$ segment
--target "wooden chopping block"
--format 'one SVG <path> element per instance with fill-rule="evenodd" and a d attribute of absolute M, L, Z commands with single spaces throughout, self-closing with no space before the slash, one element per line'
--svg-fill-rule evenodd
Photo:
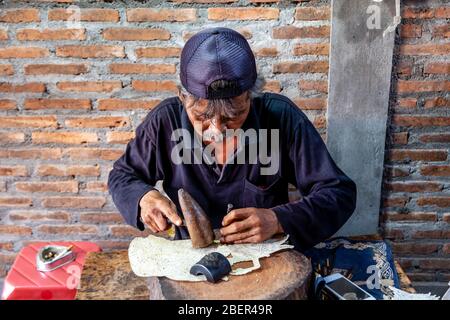
<path fill-rule="evenodd" d="M 261 299 L 306 299 L 310 283 L 311 267 L 309 260 L 303 255 L 293 250 L 289 250 L 276 253 L 269 257 L 260 259 L 261 268 L 248 274 L 240 276 L 230 276 L 228 281 L 221 281 L 215 284 L 204 282 L 175 281 L 164 277 L 155 277 L 147 278 L 137 277 L 132 271 L 128 261 L 128 254 L 126 250 L 107 253 L 91 253 L 87 257 L 81 277 L 80 286 L 76 298 L 83 299 L 180 299 L 198 300 L 203 299 L 240 299 L 244 300 Z"/>

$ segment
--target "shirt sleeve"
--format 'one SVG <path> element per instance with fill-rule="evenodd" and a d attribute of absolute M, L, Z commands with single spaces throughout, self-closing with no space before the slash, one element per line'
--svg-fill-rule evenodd
<path fill-rule="evenodd" d="M 113 167 L 109 174 L 108 181 L 108 186 L 113 202 L 127 223 L 144 231 L 144 225 L 140 219 L 140 208 L 139 203 L 142 197 L 148 192 L 155 189 L 154 186 L 157 180 L 156 159 L 156 146 L 153 140 L 144 129 L 144 122 L 136 130 L 135 138 L 129 142 L 124 153 L 113 165 Z"/>
<path fill-rule="evenodd" d="M 356 203 L 356 184 L 340 170 L 331 157 L 321 137 L 309 120 L 303 114 L 303 119 L 298 127 L 294 131 L 291 146 L 289 150 L 289 157 L 295 170 L 295 179 L 299 190 L 302 196 L 300 200 L 272 208 L 285 232 L 289 235 L 291 242 L 297 250 L 303 251 L 330 237 L 339 230 L 341 226 L 345 223 L 354 211 Z"/>

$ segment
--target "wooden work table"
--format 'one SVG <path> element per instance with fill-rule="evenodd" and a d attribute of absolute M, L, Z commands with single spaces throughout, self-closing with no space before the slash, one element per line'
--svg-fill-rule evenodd
<path fill-rule="evenodd" d="M 80 287 L 77 293 L 76 299 L 121 299 L 153 299 L 176 298 L 181 299 L 186 298 L 190 299 L 194 298 L 203 299 L 211 296 L 204 296 L 209 292 L 217 292 L 213 298 L 224 299 L 250 298 L 244 294 L 252 291 L 251 299 L 267 298 L 296 299 L 305 299 L 309 283 L 309 277 L 310 269 L 304 267 L 296 270 L 286 266 L 288 260 L 292 258 L 294 262 L 309 266 L 309 261 L 302 255 L 289 256 L 293 250 L 277 253 L 270 257 L 261 259 L 262 268 L 247 275 L 232 277 L 229 281 L 218 284 L 212 284 L 205 282 L 194 283 L 190 282 L 177 282 L 164 278 L 147 278 L 137 277 L 132 271 L 129 263 L 127 249 L 111 252 L 89 253 L 81 276 Z M 400 278 L 401 289 L 411 292 L 415 292 L 408 278 L 397 262 L 396 268 Z M 280 281 L 285 284 L 289 283 L 291 288 L 284 288 L 284 292 L 280 292 Z M 261 284 L 263 280 L 271 284 L 270 289 L 262 288 Z M 296 283 L 291 277 L 301 277 Z M 167 292 L 165 298 L 162 294 L 161 288 Z M 280 274 L 289 275 L 284 278 L 279 278 Z M 216 290 L 220 287 L 224 290 Z"/>

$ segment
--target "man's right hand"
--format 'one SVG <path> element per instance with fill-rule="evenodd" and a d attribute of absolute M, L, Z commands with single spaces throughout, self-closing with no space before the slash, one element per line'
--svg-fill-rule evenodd
<path fill-rule="evenodd" d="M 139 203 L 141 211 L 141 219 L 144 224 L 148 226 L 151 231 L 156 233 L 159 232 L 164 231 L 170 228 L 170 224 L 166 221 L 168 219 L 174 224 L 178 226 L 182 224 L 182 219 L 178 216 L 177 211 L 175 204 L 166 197 L 156 190 L 151 190 L 142 197 Z"/>

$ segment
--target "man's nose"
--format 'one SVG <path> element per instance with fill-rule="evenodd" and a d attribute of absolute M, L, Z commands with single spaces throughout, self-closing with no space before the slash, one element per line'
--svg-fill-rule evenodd
<path fill-rule="evenodd" d="M 212 124 L 218 131 L 222 132 L 224 129 L 224 123 L 220 117 L 216 117 L 211 121 Z"/>

